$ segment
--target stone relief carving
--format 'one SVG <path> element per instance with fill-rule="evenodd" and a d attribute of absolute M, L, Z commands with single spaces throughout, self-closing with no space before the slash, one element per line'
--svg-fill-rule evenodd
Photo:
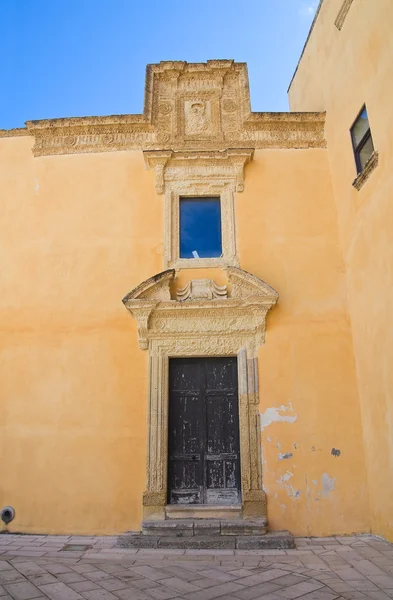
<path fill-rule="evenodd" d="M 266 313 L 277 303 L 278 293 L 260 279 L 236 267 L 227 267 L 228 286 L 218 286 L 210 279 L 192 280 L 181 289 L 174 289 L 175 271 L 170 269 L 150 278 L 132 290 L 122 301 L 137 320 L 140 345 L 142 349 L 149 349 L 149 416 L 147 466 L 147 485 L 143 497 L 144 518 L 164 519 L 167 496 L 168 374 L 169 357 L 184 356 L 238 356 L 239 396 L 239 415 L 242 503 L 243 515 L 266 517 L 266 498 L 262 486 L 262 468 L 260 452 L 260 432 L 258 417 L 257 349 L 264 339 Z"/>
<path fill-rule="evenodd" d="M 264 342 L 266 313 L 278 300 L 277 292 L 260 279 L 236 267 L 227 267 L 227 273 L 229 286 L 219 286 L 209 279 L 192 280 L 184 287 L 171 294 L 171 287 L 175 278 L 175 269 L 169 269 L 145 281 L 129 293 L 122 301 L 136 319 L 138 327 L 139 344 L 142 349 L 147 349 L 152 339 L 166 339 L 174 336 L 189 339 L 192 345 L 196 343 L 199 336 L 208 336 L 219 333 L 232 345 L 245 336 L 251 336 L 253 348 Z"/>
<path fill-rule="evenodd" d="M 184 104 L 185 122 L 185 135 L 202 135 L 212 133 L 211 101 L 198 100 L 196 101 L 186 100 Z"/>
<path fill-rule="evenodd" d="M 247 68 L 244 63 L 236 63 L 232 60 L 213 60 L 203 64 L 189 64 L 185 62 L 169 61 L 147 66 L 144 110 L 143 114 L 100 117 L 85 117 L 28 121 L 24 130 L 0 131 L 0 136 L 31 135 L 35 140 L 33 151 L 35 156 L 92 152 L 102 152 L 139 149 L 144 150 L 174 149 L 181 150 L 223 150 L 227 148 L 298 148 L 325 147 L 324 132 L 325 113 L 251 113 Z"/>
<path fill-rule="evenodd" d="M 199 279 L 190 281 L 182 288 L 178 288 L 176 291 L 176 299 L 179 301 L 202 299 L 222 299 L 227 298 L 227 286 L 218 286 L 212 279 Z"/>

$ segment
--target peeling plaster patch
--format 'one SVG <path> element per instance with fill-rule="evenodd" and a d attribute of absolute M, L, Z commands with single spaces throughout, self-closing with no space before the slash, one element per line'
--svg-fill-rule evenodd
<path fill-rule="evenodd" d="M 301 492 L 300 490 L 296 490 L 292 485 L 284 483 L 294 476 L 293 475 L 290 471 L 286 471 L 286 473 L 280 477 L 277 481 L 277 483 L 282 484 L 283 484 L 286 491 L 289 497 L 298 498 L 300 497 Z"/>
<path fill-rule="evenodd" d="M 279 460 L 288 459 L 293 457 L 293 453 L 289 452 L 281 454 L 279 454 L 278 457 Z"/>
<path fill-rule="evenodd" d="M 293 473 L 289 472 L 291 471 L 285 471 L 287 472 L 278 479 L 280 480 L 277 480 L 277 483 L 281 484 L 286 481 L 288 481 L 292 476 L 293 478 Z"/>
<path fill-rule="evenodd" d="M 289 401 L 288 406 L 282 405 L 278 408 L 275 407 L 267 408 L 265 412 L 260 414 L 261 423 L 261 427 L 262 431 L 269 425 L 274 422 L 283 422 L 294 423 L 297 419 L 297 415 L 292 416 L 280 414 L 289 411 L 294 412 L 291 401 L 290 403 Z"/>
<path fill-rule="evenodd" d="M 336 478 L 332 478 L 328 476 L 325 472 L 322 476 L 322 496 L 329 496 L 330 493 L 335 490 L 335 484 Z"/>
<path fill-rule="evenodd" d="M 271 438 L 269 436 L 266 438 L 269 443 L 271 442 Z"/>
<path fill-rule="evenodd" d="M 280 449 L 281 449 L 281 444 L 279 443 L 277 443 L 277 448 Z"/>
<path fill-rule="evenodd" d="M 34 177 L 35 189 L 35 194 L 38 195 L 39 189 L 39 184 L 37 179 L 35 178 Z"/>
<path fill-rule="evenodd" d="M 296 498 L 299 498 L 301 493 L 301 491 L 300 490 L 296 490 L 293 486 L 290 485 L 286 485 L 285 487 L 287 491 L 288 496 Z"/>
<path fill-rule="evenodd" d="M 331 453 L 331 455 L 335 457 L 339 457 L 341 453 L 342 452 L 338 449 L 334 448 L 332 448 Z"/>
<path fill-rule="evenodd" d="M 317 451 L 316 450 L 316 449 L 313 445 L 311 448 L 312 453 L 313 452 Z"/>
<path fill-rule="evenodd" d="M 318 480 L 312 480 L 312 482 L 314 485 L 318 485 Z"/>

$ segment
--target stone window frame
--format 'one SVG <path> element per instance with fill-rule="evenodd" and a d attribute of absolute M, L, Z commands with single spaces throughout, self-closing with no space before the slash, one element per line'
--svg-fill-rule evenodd
<path fill-rule="evenodd" d="M 178 269 L 191 268 L 214 267 L 239 266 L 236 245 L 235 218 L 235 206 L 234 193 L 229 184 L 216 185 L 205 182 L 194 185 L 186 183 L 180 184 L 174 190 L 170 185 L 165 195 L 165 213 L 169 216 L 165 220 L 165 249 L 164 258 L 165 268 L 174 268 Z M 180 253 L 180 198 L 201 198 L 219 197 L 221 212 L 221 231 L 222 253 L 220 257 L 192 258 L 181 258 Z"/>
<path fill-rule="evenodd" d="M 244 167 L 253 157 L 254 149 L 234 149 L 222 151 L 190 151 L 186 152 L 160 151 L 144 151 L 146 167 L 155 170 L 155 189 L 158 194 L 164 194 L 165 201 L 164 214 L 164 268 L 184 269 L 193 268 L 239 266 L 236 243 L 235 194 L 244 191 Z M 207 258 L 180 258 L 180 197 L 220 197 L 221 214 L 222 256 Z"/>

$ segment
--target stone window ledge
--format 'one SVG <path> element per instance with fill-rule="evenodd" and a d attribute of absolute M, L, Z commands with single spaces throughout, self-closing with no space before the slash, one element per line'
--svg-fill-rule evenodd
<path fill-rule="evenodd" d="M 375 150 L 371 155 L 364 167 L 364 168 L 358 175 L 353 182 L 352 185 L 359 191 L 362 187 L 378 164 L 379 153 Z"/>

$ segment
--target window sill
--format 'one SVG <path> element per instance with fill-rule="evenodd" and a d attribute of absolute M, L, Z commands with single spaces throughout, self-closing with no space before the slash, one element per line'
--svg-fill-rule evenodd
<path fill-rule="evenodd" d="M 352 185 L 359 191 L 362 187 L 378 164 L 379 153 L 375 150 L 371 155 L 364 167 L 364 168 L 358 175 L 353 182 Z"/>
<path fill-rule="evenodd" d="M 168 265 L 169 268 L 181 269 L 194 268 L 209 268 L 219 267 L 224 268 L 228 266 L 239 266 L 238 260 L 234 256 L 231 261 L 222 256 L 221 257 L 211 258 L 179 258 L 175 261 L 171 261 Z"/>

